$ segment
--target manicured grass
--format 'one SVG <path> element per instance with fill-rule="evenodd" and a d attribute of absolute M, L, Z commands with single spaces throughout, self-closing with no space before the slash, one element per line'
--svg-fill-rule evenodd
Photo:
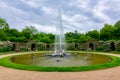
<path fill-rule="evenodd" d="M 26 70 L 37 71 L 44 71 L 49 72 L 53 71 L 64 72 L 72 72 L 81 71 L 85 71 L 96 70 L 109 68 L 113 67 L 118 66 L 120 65 L 120 58 L 119 57 L 111 56 L 110 56 L 112 59 L 112 61 L 107 63 L 97 65 L 87 66 L 82 66 L 68 67 L 49 67 L 35 66 L 30 65 L 16 64 L 11 62 L 10 59 L 12 56 L 8 56 L 10 57 L 5 57 L 0 59 L 0 65 L 7 67 L 18 69 Z"/>

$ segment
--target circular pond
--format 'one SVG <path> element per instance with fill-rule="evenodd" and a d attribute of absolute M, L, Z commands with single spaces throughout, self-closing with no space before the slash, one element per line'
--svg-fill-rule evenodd
<path fill-rule="evenodd" d="M 35 66 L 50 67 L 69 67 L 84 66 L 89 66 L 98 64 L 102 64 L 107 63 L 112 61 L 113 60 L 109 57 L 105 55 L 94 54 L 88 53 L 71 53 L 72 56 L 68 57 L 54 57 L 46 56 L 45 57 L 46 53 L 37 53 L 35 54 L 27 54 L 14 56 L 11 58 L 10 59 L 11 62 L 18 64 L 31 65 Z"/>
<path fill-rule="evenodd" d="M 77 52 L 70 52 L 71 54 L 72 55 L 63 57 L 57 56 L 58 57 L 47 56 L 50 54 L 46 53 L 38 52 L 37 53 L 33 52 L 29 53 L 11 54 L 11 56 L 7 55 L 5 56 L 7 57 L 0 58 L 0 65 L 12 68 L 20 69 L 24 70 L 28 70 L 32 71 L 30 70 L 39 71 L 51 71 L 66 72 L 71 71 L 69 72 L 78 71 L 88 71 L 93 70 L 104 69 L 113 67 L 118 66 L 120 65 L 120 58 L 116 56 L 112 56 L 111 54 L 107 53 L 98 53 L 97 55 L 97 52 L 93 53 L 83 52 L 85 53 Z"/>

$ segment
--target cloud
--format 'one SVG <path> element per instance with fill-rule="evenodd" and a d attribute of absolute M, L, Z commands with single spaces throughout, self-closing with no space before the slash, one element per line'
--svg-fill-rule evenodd
<path fill-rule="evenodd" d="M 81 0 L 77 0 L 75 1 L 71 0 L 69 4 L 71 6 L 75 6 L 79 8 L 88 8 L 90 0 L 85 0 L 87 1 Z"/>
<path fill-rule="evenodd" d="M 112 20 L 108 15 L 104 13 L 104 11 L 109 9 L 108 5 L 107 7 L 105 3 L 107 2 L 107 0 L 105 1 L 101 1 L 96 5 L 92 11 L 93 11 L 94 16 L 98 18 L 99 19 L 104 22 L 108 22 Z"/>
<path fill-rule="evenodd" d="M 59 22 L 58 9 L 61 4 L 62 14 L 62 22 L 64 29 L 65 32 L 73 31 L 78 30 L 78 32 L 84 32 L 95 29 L 101 29 L 105 23 L 113 24 L 119 20 L 120 18 L 119 14 L 120 12 L 120 4 L 119 6 L 120 0 L 84 0 L 86 1 L 82 0 L 57 0 L 53 1 L 49 0 L 13 0 L 13 2 L 12 2 L 9 0 L 0 0 L 0 12 L 1 10 L 0 17 L 1 17 L 5 18 L 10 25 L 11 28 L 15 28 L 19 30 L 21 30 L 27 25 L 31 25 L 36 26 L 36 28 L 40 31 L 47 32 L 56 32 L 51 30 L 53 30 L 55 26 L 59 26 Z"/>
<path fill-rule="evenodd" d="M 2 12 L 6 12 L 7 15 L 7 11 L 10 12 L 16 13 L 14 12 L 16 12 L 20 14 L 25 14 L 22 10 L 18 9 L 7 4 L 3 2 L 1 2 L 0 5 L 0 10 L 2 10 L 1 14 Z"/>
<path fill-rule="evenodd" d="M 41 4 L 41 2 L 39 2 L 36 0 L 20 0 L 22 3 L 32 8 L 38 8 Z"/>
<path fill-rule="evenodd" d="M 51 8 L 49 8 L 44 6 L 41 8 L 45 14 L 49 14 L 53 15 L 54 14 L 54 10 Z"/>
<path fill-rule="evenodd" d="M 56 33 L 56 26 L 54 25 L 43 25 L 32 23 L 28 24 L 31 26 L 33 26 L 39 31 L 49 33 Z"/>
<path fill-rule="evenodd" d="M 1 2 L 0 5 L 0 12 L 1 10 L 0 16 L 6 19 L 9 24 L 10 24 L 10 26 L 14 28 L 18 26 L 20 27 L 19 24 L 18 24 L 15 26 L 16 23 L 21 23 L 24 19 L 23 15 L 24 16 L 26 16 L 26 12 L 22 11 L 22 10 L 15 7 L 13 7 L 3 2 Z"/>

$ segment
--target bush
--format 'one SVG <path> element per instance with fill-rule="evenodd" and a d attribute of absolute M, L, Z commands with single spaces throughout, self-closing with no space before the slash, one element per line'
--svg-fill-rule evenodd
<path fill-rule="evenodd" d="M 0 48 L 0 52 L 10 52 L 11 51 L 11 47 L 9 46 L 5 47 Z"/>
<path fill-rule="evenodd" d="M 105 52 L 110 52 L 111 51 L 110 47 L 110 43 L 109 42 L 105 42 L 107 43 L 104 43 L 103 48 Z"/>
<path fill-rule="evenodd" d="M 116 47 L 116 50 L 119 51 L 120 51 L 120 43 L 118 43 Z"/>
<path fill-rule="evenodd" d="M 96 51 L 104 51 L 104 49 L 101 45 L 101 47 L 96 48 Z"/>
<path fill-rule="evenodd" d="M 45 44 L 37 44 L 37 50 L 39 51 L 46 50 Z"/>
<path fill-rule="evenodd" d="M 69 44 L 68 43 L 66 49 L 69 50 L 75 50 L 75 44 L 73 43 Z"/>
<path fill-rule="evenodd" d="M 28 49 L 23 47 L 19 49 L 21 50 L 19 51 L 28 51 Z"/>

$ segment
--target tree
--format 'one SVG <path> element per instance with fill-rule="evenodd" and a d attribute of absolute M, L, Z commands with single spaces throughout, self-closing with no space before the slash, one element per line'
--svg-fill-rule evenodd
<path fill-rule="evenodd" d="M 106 40 L 104 41 L 114 39 L 114 34 L 113 34 L 115 30 L 115 27 L 111 25 L 107 24 L 103 25 L 105 26 L 100 30 L 100 39 L 102 40 Z"/>
<path fill-rule="evenodd" d="M 4 31 L 2 30 L 0 30 L 0 40 L 2 41 L 6 41 L 7 39 L 7 37 Z"/>
<path fill-rule="evenodd" d="M 119 28 L 120 26 L 120 20 L 116 22 L 114 26 L 117 28 Z"/>
<path fill-rule="evenodd" d="M 9 25 L 6 21 L 6 20 L 0 17 L 0 29 L 6 29 L 4 30 L 9 29 Z"/>
<path fill-rule="evenodd" d="M 69 32 L 65 34 L 66 36 L 66 42 L 71 43 L 83 43 L 87 41 L 89 39 L 91 39 L 89 37 L 84 34 L 80 33 L 79 33 L 75 31 L 76 32 Z"/>
<path fill-rule="evenodd" d="M 49 34 L 42 32 L 38 33 L 34 36 L 35 41 L 36 40 L 44 43 L 54 43 L 55 39 L 55 36 L 51 33 L 47 33 Z"/>
<path fill-rule="evenodd" d="M 120 20 L 116 22 L 114 26 L 115 28 L 114 35 L 116 39 L 120 39 Z"/>
<path fill-rule="evenodd" d="M 95 30 L 91 31 L 88 31 L 86 34 L 86 36 L 88 36 L 94 39 L 98 39 L 98 41 L 100 36 L 99 31 Z"/>
<path fill-rule="evenodd" d="M 50 43 L 54 43 L 55 41 L 55 35 L 51 34 L 53 33 L 48 33 L 50 34 L 47 34 L 50 40 Z"/>
<path fill-rule="evenodd" d="M 10 31 L 9 30 L 9 26 L 5 19 L 4 19 L 0 17 L 0 40 L 6 40 L 4 41 L 8 40 L 8 38 L 6 32 Z"/>
<path fill-rule="evenodd" d="M 16 29 L 10 29 L 9 32 L 9 36 L 12 36 L 19 37 L 23 35 Z"/>
<path fill-rule="evenodd" d="M 33 38 L 34 35 L 38 33 L 37 28 L 36 30 L 34 26 L 27 26 L 26 28 L 22 30 L 22 33 L 28 40 Z"/>

